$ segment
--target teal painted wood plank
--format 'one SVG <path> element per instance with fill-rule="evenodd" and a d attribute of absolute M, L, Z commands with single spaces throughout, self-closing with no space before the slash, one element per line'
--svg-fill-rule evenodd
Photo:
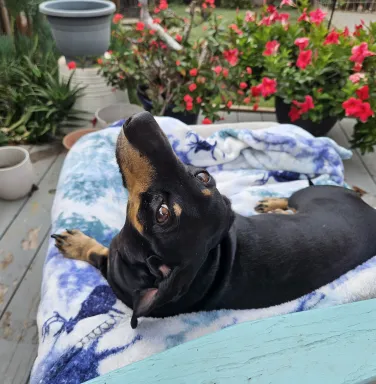
<path fill-rule="evenodd" d="M 186 343 L 146 359 L 87 382 L 91 384 L 122 384 L 126 383 L 139 384 L 241 384 L 245 383 L 270 384 L 293 384 L 297 383 L 312 384 L 356 384 L 376 376 L 376 299 L 344 305 L 275 317 L 257 321 L 240 324 Z"/>

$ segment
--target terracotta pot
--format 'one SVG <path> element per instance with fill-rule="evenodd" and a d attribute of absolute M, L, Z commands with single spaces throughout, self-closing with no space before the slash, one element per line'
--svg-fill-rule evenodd
<path fill-rule="evenodd" d="M 10 146 L 0 148 L 0 198 L 7 200 L 17 200 L 27 195 L 31 191 L 33 184 L 33 169 L 29 153 L 28 151 L 21 147 Z"/>
<path fill-rule="evenodd" d="M 77 141 L 83 136 L 89 133 L 95 132 L 99 129 L 89 128 L 83 128 L 85 129 L 80 129 L 72 132 L 64 136 L 63 141 L 63 146 L 68 150 L 70 150 Z"/>

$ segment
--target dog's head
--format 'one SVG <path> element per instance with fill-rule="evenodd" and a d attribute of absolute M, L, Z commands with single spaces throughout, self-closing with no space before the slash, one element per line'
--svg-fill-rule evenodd
<path fill-rule="evenodd" d="M 133 293 L 133 327 L 137 326 L 137 318 L 149 314 L 153 309 L 169 302 L 178 300 L 188 289 L 211 249 L 217 245 L 228 231 L 233 221 L 233 214 L 229 200 L 220 194 L 216 187 L 215 180 L 203 169 L 183 164 L 174 153 L 167 138 L 150 113 L 142 112 L 128 119 L 121 130 L 117 143 L 116 155 L 123 181 L 129 192 L 126 223 L 121 233 L 127 259 L 133 265 L 146 265 L 150 274 L 138 282 Z"/>

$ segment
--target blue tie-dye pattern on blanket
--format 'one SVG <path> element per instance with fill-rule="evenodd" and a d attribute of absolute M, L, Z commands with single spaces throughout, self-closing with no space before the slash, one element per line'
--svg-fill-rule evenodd
<path fill-rule="evenodd" d="M 141 319 L 137 330 L 132 330 L 130 326 L 131 310 L 120 302 L 97 270 L 86 263 L 65 259 L 58 253 L 51 239 L 44 269 L 41 303 L 38 314 L 40 342 L 38 357 L 32 370 L 31 384 L 44 383 L 54 384 L 79 383 L 203 335 L 245 321 L 354 301 L 375 296 L 376 263 L 375 258 L 328 285 L 304 297 L 272 308 L 240 311 L 228 310 L 182 315 L 165 319 Z M 182 161 L 206 167 L 215 176 L 219 190 L 231 199 L 235 211 L 246 216 L 255 214 L 253 208 L 258 200 L 266 196 L 286 196 L 308 185 L 305 174 L 313 177 L 316 184 L 344 184 L 342 159 L 349 158 L 352 154 L 327 138 L 314 138 L 300 129 L 291 125 L 277 126 L 262 130 L 222 130 L 205 140 L 179 121 L 169 118 L 158 118 L 158 122 L 167 135 L 175 151 Z M 127 192 L 123 187 L 115 159 L 115 143 L 121 122 L 111 128 L 88 135 L 81 139 L 68 154 L 61 173 L 52 213 L 52 232 L 59 232 L 67 228 L 77 228 L 108 246 L 112 238 L 124 224 Z"/>

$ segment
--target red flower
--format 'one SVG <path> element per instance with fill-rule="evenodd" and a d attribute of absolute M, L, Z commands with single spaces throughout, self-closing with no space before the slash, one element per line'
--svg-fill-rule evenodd
<path fill-rule="evenodd" d="M 345 37 L 348 37 L 350 35 L 349 28 L 346 26 L 343 32 L 342 31 L 342 35 Z"/>
<path fill-rule="evenodd" d="M 266 43 L 264 52 L 263 53 L 264 56 L 269 56 L 277 53 L 278 49 L 280 45 L 277 40 L 273 40 Z"/>
<path fill-rule="evenodd" d="M 181 63 L 178 59 L 176 62 L 177 67 L 178 65 L 179 67 Z"/>
<path fill-rule="evenodd" d="M 275 79 L 271 79 L 267 77 L 265 77 L 262 79 L 261 88 L 261 93 L 263 97 L 266 97 L 276 93 L 277 89 L 276 90 L 277 82 Z"/>
<path fill-rule="evenodd" d="M 291 14 L 285 13 L 280 13 L 278 16 L 278 20 L 281 21 L 282 25 L 285 25 L 289 19 L 290 15 Z"/>
<path fill-rule="evenodd" d="M 249 11 L 247 11 L 245 17 L 245 21 L 248 22 L 254 22 L 256 20 L 255 15 L 253 12 Z"/>
<path fill-rule="evenodd" d="M 67 66 L 69 70 L 72 70 L 77 68 L 77 66 L 75 62 L 73 61 L 71 61 L 67 63 Z"/>
<path fill-rule="evenodd" d="M 307 48 L 309 44 L 309 38 L 304 37 L 302 38 L 297 38 L 294 42 L 295 45 L 298 46 L 300 51 L 301 51 Z"/>
<path fill-rule="evenodd" d="M 326 13 L 325 13 L 320 9 L 319 8 L 309 13 L 310 17 L 311 24 L 312 23 L 318 25 L 320 25 L 323 20 L 325 19 Z"/>
<path fill-rule="evenodd" d="M 324 42 L 324 45 L 335 44 L 340 44 L 339 39 L 340 34 L 334 30 L 328 34 Z"/>
<path fill-rule="evenodd" d="M 196 91 L 197 85 L 193 83 L 188 86 L 190 87 L 188 87 L 191 92 L 193 92 L 195 89 Z"/>
<path fill-rule="evenodd" d="M 258 84 L 260 85 L 254 86 L 251 87 L 251 91 L 252 97 L 257 97 L 261 95 L 261 92 L 262 84 Z"/>
<path fill-rule="evenodd" d="M 303 69 L 305 69 L 310 63 L 311 65 L 312 55 L 312 50 L 309 50 L 305 51 L 300 51 L 296 64 L 298 68 Z"/>
<path fill-rule="evenodd" d="M 193 102 L 193 98 L 188 94 L 186 94 L 183 99 L 186 103 L 191 103 Z"/>
<path fill-rule="evenodd" d="M 228 109 L 229 107 L 230 109 L 233 104 L 233 102 L 232 101 L 228 101 L 226 105 L 227 105 Z"/>
<path fill-rule="evenodd" d="M 357 25 L 355 26 L 355 30 L 353 34 L 353 35 L 358 37 L 359 35 L 360 37 L 360 32 L 363 28 L 363 25 L 359 24 L 361 25 Z"/>
<path fill-rule="evenodd" d="M 304 21 L 309 22 L 309 18 L 306 12 L 306 7 L 303 12 L 299 18 L 296 20 L 299 22 Z"/>
<path fill-rule="evenodd" d="M 364 102 L 360 104 L 354 116 L 358 118 L 364 123 L 368 120 L 368 118 L 374 115 L 373 111 L 369 103 L 368 102 Z"/>
<path fill-rule="evenodd" d="M 202 120 L 202 124 L 212 124 L 212 121 L 208 118 L 207 117 Z"/>
<path fill-rule="evenodd" d="M 259 104 L 255 103 L 253 106 L 253 110 L 256 111 L 258 110 L 259 106 Z"/>
<path fill-rule="evenodd" d="M 203 9 L 207 9 L 207 4 L 205 3 L 203 3 L 202 6 Z"/>
<path fill-rule="evenodd" d="M 159 8 L 162 10 L 166 10 L 168 8 L 168 4 L 166 0 L 161 0 L 160 3 Z"/>
<path fill-rule="evenodd" d="M 196 100 L 196 101 L 198 104 L 202 103 L 202 98 L 201 97 L 197 97 Z"/>
<path fill-rule="evenodd" d="M 181 35 L 179 34 L 178 33 L 175 37 L 176 41 L 180 43 L 183 39 Z"/>
<path fill-rule="evenodd" d="M 246 82 L 241 82 L 239 85 L 240 88 L 243 89 L 247 88 L 248 86 Z"/>
<path fill-rule="evenodd" d="M 375 55 L 376 54 L 368 50 L 368 44 L 365 42 L 364 42 L 359 45 L 352 48 L 352 56 L 350 57 L 350 61 L 356 62 L 361 64 L 364 60 L 366 57 Z"/>
<path fill-rule="evenodd" d="M 222 71 L 222 67 L 221 66 L 216 66 L 213 70 L 218 76 Z"/>
<path fill-rule="evenodd" d="M 154 30 L 149 30 L 149 34 L 152 35 L 153 35 L 157 32 Z"/>
<path fill-rule="evenodd" d="M 288 114 L 289 118 L 290 118 L 291 122 L 293 122 L 299 119 L 301 115 L 300 111 L 294 106 L 292 106 Z"/>
<path fill-rule="evenodd" d="M 97 61 L 98 64 L 101 65 L 103 64 L 103 59 L 102 58 L 98 58 Z"/>
<path fill-rule="evenodd" d="M 136 30 L 139 31 L 143 31 L 145 27 L 145 24 L 142 22 L 137 22 L 136 26 Z"/>
<path fill-rule="evenodd" d="M 194 76 L 193 77 L 197 76 L 198 72 L 197 68 L 194 68 L 189 71 L 190 76 Z"/>
<path fill-rule="evenodd" d="M 346 116 L 353 116 L 358 111 L 360 104 L 362 104 L 361 100 L 352 97 L 342 103 L 342 107 L 346 110 L 345 111 Z"/>
<path fill-rule="evenodd" d="M 239 53 L 238 49 L 231 49 L 229 50 L 225 50 L 223 53 L 225 59 L 231 66 L 235 66 L 236 65 L 238 61 L 238 57 Z"/>
<path fill-rule="evenodd" d="M 191 111 L 193 108 L 193 103 L 192 102 L 188 102 L 187 104 L 186 102 L 186 109 L 187 111 Z"/>
<path fill-rule="evenodd" d="M 156 18 L 154 19 L 153 20 L 153 24 L 160 24 L 161 23 L 161 19 L 160 18 Z"/>
<path fill-rule="evenodd" d="M 252 74 L 252 70 L 251 67 L 247 67 L 246 70 L 246 71 L 248 74 Z"/>
<path fill-rule="evenodd" d="M 222 73 L 225 78 L 227 78 L 229 73 L 229 70 L 227 68 L 223 68 Z"/>
<path fill-rule="evenodd" d="M 292 103 L 299 109 L 299 113 L 302 114 L 308 112 L 309 110 L 314 108 L 314 105 L 313 100 L 311 96 L 305 96 L 305 101 L 301 103 L 294 99 Z"/>
<path fill-rule="evenodd" d="M 112 21 L 115 24 L 117 24 L 125 17 L 121 14 L 118 13 L 114 15 Z"/>
<path fill-rule="evenodd" d="M 251 102 L 251 98 L 249 97 L 247 97 L 243 100 L 244 104 L 249 104 Z"/>
<path fill-rule="evenodd" d="M 242 35 L 243 33 L 238 27 L 236 24 L 232 24 L 228 27 L 231 29 L 236 33 L 239 35 Z"/>
<path fill-rule="evenodd" d="M 369 89 L 368 85 L 364 85 L 364 86 L 357 90 L 356 93 L 359 98 L 360 99 L 364 101 L 365 100 L 369 99 Z"/>
<path fill-rule="evenodd" d="M 160 8 L 156 7 L 154 9 L 154 13 L 156 14 L 160 13 L 161 9 L 160 11 Z"/>
<path fill-rule="evenodd" d="M 272 5 L 269 5 L 267 8 L 267 12 L 270 13 L 274 13 L 276 11 L 276 7 Z"/>

